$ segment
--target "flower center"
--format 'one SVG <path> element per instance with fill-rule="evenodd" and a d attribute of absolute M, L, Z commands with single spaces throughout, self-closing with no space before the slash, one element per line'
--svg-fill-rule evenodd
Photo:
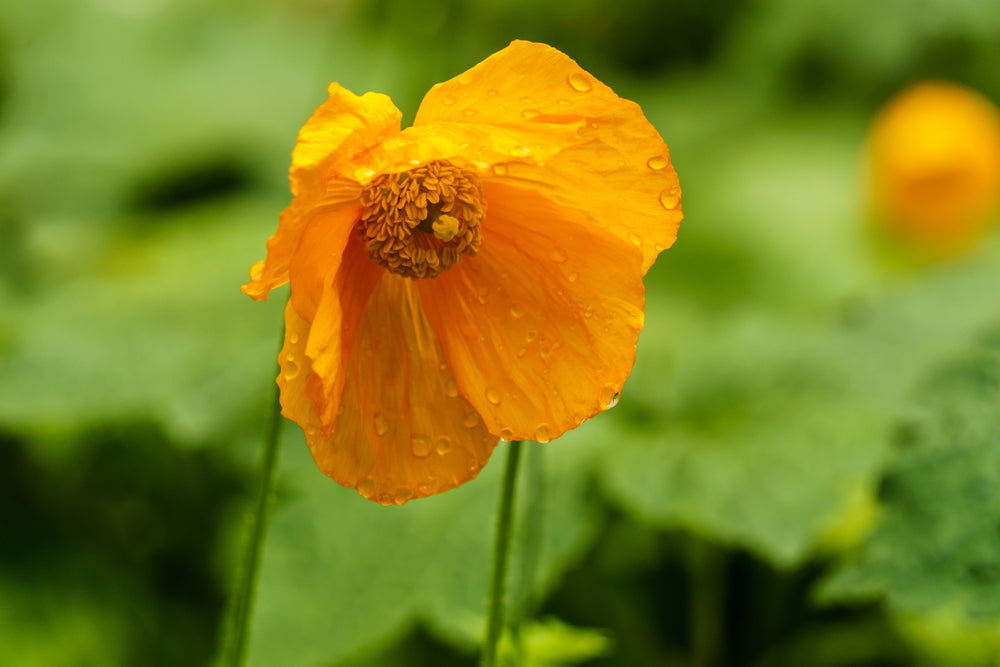
<path fill-rule="evenodd" d="M 457 167 L 446 161 L 433 161 L 405 172 L 383 174 L 375 178 L 361 193 L 361 202 L 364 208 L 359 226 L 360 236 L 371 259 L 394 273 L 414 279 L 435 277 L 445 270 L 459 263 L 464 255 L 474 256 L 482 242 L 481 224 L 485 214 L 481 183 L 475 173 Z"/>

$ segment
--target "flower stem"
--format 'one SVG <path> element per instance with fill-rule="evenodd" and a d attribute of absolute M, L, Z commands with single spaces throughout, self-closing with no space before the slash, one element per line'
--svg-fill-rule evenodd
<path fill-rule="evenodd" d="M 250 621 L 255 594 L 258 573 L 266 535 L 270 509 L 277 472 L 278 454 L 282 430 L 280 390 L 275 382 L 272 404 L 264 439 L 260 465 L 260 480 L 255 513 L 249 517 L 252 522 L 251 534 L 247 540 L 239 572 L 239 577 L 230 608 L 230 615 L 222 665 L 229 667 L 242 667 L 245 661 Z M 280 340 L 284 341 L 284 329 Z"/>
<path fill-rule="evenodd" d="M 497 649 L 503 626 L 504 602 L 504 586 L 506 574 L 513 520 L 517 470 L 520 454 L 521 441 L 511 441 L 509 445 L 507 461 L 503 479 L 492 562 L 489 594 L 487 631 L 480 663 L 481 667 L 496 667 Z"/>

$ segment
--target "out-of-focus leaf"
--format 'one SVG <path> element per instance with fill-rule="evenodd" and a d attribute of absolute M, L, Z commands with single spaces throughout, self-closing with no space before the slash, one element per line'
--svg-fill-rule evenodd
<path fill-rule="evenodd" d="M 505 635 L 501 644 L 500 656 L 501 664 L 522 667 L 558 667 L 562 665 L 579 664 L 608 654 L 612 647 L 612 641 L 606 632 L 592 628 L 581 628 L 568 625 L 553 617 L 548 617 L 535 621 L 528 621 L 519 628 L 519 638 L 516 643 L 510 634 Z"/>
<path fill-rule="evenodd" d="M 825 597 L 839 599 L 866 596 L 882 596 L 892 608 L 903 612 L 922 613 L 948 607 L 959 609 L 975 619 L 1000 619 L 1000 388 L 1000 332 L 994 331 L 983 345 L 940 369 L 922 387 L 908 419 L 901 424 L 896 438 L 898 451 L 881 484 L 882 521 L 863 549 L 857 561 L 843 567 L 825 586 Z"/>
<path fill-rule="evenodd" d="M 610 496 L 628 510 L 667 526 L 681 525 L 751 549 L 782 564 L 793 564 L 809 553 L 819 539 L 874 481 L 886 453 L 892 420 L 919 374 L 966 343 L 972 334 L 993 318 L 987 297 L 1000 279 L 1000 267 L 995 250 L 986 249 L 976 261 L 915 275 L 849 304 L 837 319 L 831 311 L 827 325 L 773 315 L 723 316 L 710 319 L 651 303 L 647 307 L 647 333 L 640 341 L 638 365 L 615 414 L 622 444 L 608 450 L 601 477 Z M 648 331 L 671 331 L 672 340 L 652 338 Z"/>
<path fill-rule="evenodd" d="M 469 649 L 482 638 L 499 485 L 507 444 L 501 444 L 479 478 L 455 490 L 398 507 L 381 507 L 323 476 L 314 465 L 297 428 L 289 427 L 282 460 L 284 493 L 272 520 L 259 585 L 250 648 L 250 665 L 328 666 L 394 640 L 417 621 L 444 639 Z M 592 494 L 594 447 L 582 433 L 593 423 L 544 446 L 526 442 L 525 447 L 542 447 L 548 473 L 543 507 L 519 504 L 510 571 L 511 614 L 546 590 L 594 538 L 598 508 Z M 537 518 L 540 512 L 544 530 L 533 585 L 523 586 L 516 580 L 524 557 L 522 548 L 529 514 Z M 532 497 L 528 474 L 521 474 L 519 497 Z"/>
<path fill-rule="evenodd" d="M 110 246 L 97 250 L 88 269 L 62 275 L 61 281 L 32 301 L 12 300 L 2 305 L 5 317 L 0 327 L 0 373 L 0 422 L 20 430 L 71 429 L 105 420 L 147 417 L 162 423 L 172 435 L 184 440 L 205 441 L 239 432 L 249 408 L 266 403 L 277 353 L 282 296 L 278 292 L 268 304 L 256 304 L 238 291 L 246 279 L 249 263 L 263 255 L 263 240 L 273 226 L 274 210 L 267 204 L 235 201 L 175 214 L 170 223 L 143 235 L 121 234 Z"/>

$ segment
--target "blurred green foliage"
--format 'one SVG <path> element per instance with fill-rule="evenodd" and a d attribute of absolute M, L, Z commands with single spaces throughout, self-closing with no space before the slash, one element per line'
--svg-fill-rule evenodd
<path fill-rule="evenodd" d="M 886 97 L 912 80 L 947 76 L 1000 101 L 1000 12 L 992 0 L 799 3 L 793 0 L 506 2 L 335 0 L 43 0 L 0 3 L 0 631 L 0 665 L 208 665 L 215 654 L 254 482 L 254 465 L 270 392 L 283 294 L 256 305 L 237 291 L 289 198 L 285 175 L 296 132 L 335 79 L 352 90 L 388 92 L 410 120 L 428 86 L 456 75 L 515 38 L 543 40 L 565 51 L 624 96 L 638 101 L 668 143 L 684 189 L 685 220 L 678 243 L 648 273 L 647 323 L 621 404 L 554 443 L 528 448 L 510 584 L 512 617 L 527 620 L 504 650 L 529 665 L 1000 665 L 1000 507 L 997 338 L 1000 255 L 996 235 L 969 256 L 943 266 L 899 268 L 868 243 L 858 157 L 867 122 Z M 253 665 L 471 665 L 480 635 L 499 471 L 496 463 L 461 489 L 399 508 L 379 508 L 320 475 L 294 426 L 287 426 L 277 504 L 264 559 L 250 649 Z"/>

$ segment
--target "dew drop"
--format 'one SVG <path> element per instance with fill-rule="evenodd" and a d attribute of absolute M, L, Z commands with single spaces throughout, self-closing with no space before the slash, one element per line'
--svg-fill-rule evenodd
<path fill-rule="evenodd" d="M 642 237 L 636 233 L 630 231 L 627 235 L 629 242 L 636 246 L 640 246 L 643 241 Z"/>
<path fill-rule="evenodd" d="M 367 476 L 357 485 L 357 491 L 364 497 L 369 499 L 374 495 L 375 487 L 375 482 L 372 476 Z"/>
<path fill-rule="evenodd" d="M 385 416 L 379 413 L 374 416 L 374 424 L 375 432 L 380 436 L 384 436 L 389 429 L 389 423 Z"/>
<path fill-rule="evenodd" d="M 532 104 L 534 103 L 534 99 L 530 97 L 522 97 L 522 102 L 526 104 Z"/>
<path fill-rule="evenodd" d="M 535 441 L 541 443 L 545 443 L 549 442 L 550 438 L 550 434 L 549 427 L 545 424 L 541 424 L 536 428 L 535 433 Z"/>
<path fill-rule="evenodd" d="M 537 336 L 537 331 L 532 330 L 527 332 L 526 339 L 529 342 L 534 341 Z"/>
<path fill-rule="evenodd" d="M 518 318 L 523 317 L 525 313 L 524 307 L 519 303 L 514 303 L 511 308 L 511 313 L 513 317 Z"/>
<path fill-rule="evenodd" d="M 507 169 L 506 165 L 502 164 L 495 164 L 492 168 L 493 173 L 498 176 L 503 176 L 507 174 Z"/>
<path fill-rule="evenodd" d="M 455 100 L 453 97 L 449 96 L 445 96 L 442 101 L 447 106 L 451 106 L 455 104 Z"/>
<path fill-rule="evenodd" d="M 393 498 L 387 493 L 380 495 L 378 499 L 379 504 L 385 506 L 390 506 L 393 502 Z"/>
<path fill-rule="evenodd" d="M 411 450 L 414 456 L 419 458 L 423 458 L 429 455 L 432 447 L 431 439 L 428 436 L 420 434 L 414 434 L 411 439 Z"/>
<path fill-rule="evenodd" d="M 450 450 L 451 446 L 451 442 L 449 438 L 444 436 L 437 440 L 435 447 L 436 451 L 441 455 L 446 454 Z"/>
<path fill-rule="evenodd" d="M 413 490 L 407 487 L 401 487 L 395 491 L 394 501 L 397 505 L 401 505 L 413 498 Z"/>
<path fill-rule="evenodd" d="M 458 391 L 457 384 L 454 378 L 449 378 L 445 386 L 445 392 L 448 397 L 452 398 L 456 398 L 458 395 Z"/>
<path fill-rule="evenodd" d="M 531 119 L 536 118 L 541 115 L 541 112 L 535 109 L 524 109 L 521 114 L 525 119 Z"/>
<path fill-rule="evenodd" d="M 549 346 L 542 345 L 539 351 L 540 356 L 543 360 L 548 358 L 551 354 L 552 350 Z"/>
<path fill-rule="evenodd" d="M 501 403 L 502 399 L 500 392 L 495 388 L 489 387 L 491 388 L 487 388 L 485 394 L 487 399 L 490 403 L 494 405 L 498 405 Z"/>
<path fill-rule="evenodd" d="M 463 112 L 463 116 L 470 117 L 476 115 L 478 112 L 478 110 L 473 108 L 466 108 Z"/>
<path fill-rule="evenodd" d="M 568 258 L 566 251 L 558 247 L 554 247 L 550 252 L 550 259 L 557 263 L 565 263 Z"/>
<path fill-rule="evenodd" d="M 299 374 L 299 367 L 295 361 L 293 355 L 290 354 L 286 356 L 286 362 L 284 368 L 284 376 L 286 380 L 292 380 Z"/>
<path fill-rule="evenodd" d="M 488 97 L 493 97 L 497 95 L 498 91 L 495 89 L 491 89 L 487 92 Z"/>
<path fill-rule="evenodd" d="M 573 103 L 572 102 L 566 99 L 560 99 L 556 102 L 560 105 L 565 106 L 569 106 Z"/>
<path fill-rule="evenodd" d="M 666 248 L 667 247 L 662 244 L 658 243 L 654 245 L 654 250 L 658 253 L 663 252 Z"/>
<path fill-rule="evenodd" d="M 289 342 L 294 345 L 298 343 L 299 339 L 299 335 L 296 333 L 291 333 L 289 337 Z"/>
<path fill-rule="evenodd" d="M 592 85 L 588 77 L 581 72 L 572 72 L 569 76 L 568 80 L 571 87 L 580 92 L 586 92 L 592 90 Z"/>
<path fill-rule="evenodd" d="M 602 411 L 615 407 L 619 400 L 619 394 L 611 384 L 603 386 L 600 395 L 600 403 Z"/>
<path fill-rule="evenodd" d="M 661 156 L 654 156 L 647 161 L 647 166 L 652 170 L 661 170 L 665 168 L 669 163 L 665 157 Z"/>
<path fill-rule="evenodd" d="M 256 262 L 250 267 L 249 274 L 251 280 L 258 280 L 261 278 L 263 269 L 265 264 L 265 260 L 261 260 Z"/>
<path fill-rule="evenodd" d="M 527 351 L 527 348 L 522 348 L 518 350 L 517 354 L 518 358 L 522 358 L 526 355 Z"/>
<path fill-rule="evenodd" d="M 662 206 L 667 209 L 670 210 L 676 209 L 681 200 L 675 192 L 666 190 L 660 193 L 659 199 Z"/>
<path fill-rule="evenodd" d="M 475 412 L 471 412 L 466 415 L 464 419 L 464 423 L 467 428 L 474 428 L 479 422 L 479 415 Z"/>
<path fill-rule="evenodd" d="M 567 275 L 567 279 L 570 283 L 574 283 L 578 280 L 579 276 L 580 275 L 576 272 L 572 272 Z"/>
<path fill-rule="evenodd" d="M 420 483 L 417 488 L 417 492 L 419 496 L 424 497 L 430 494 L 430 487 L 425 483 Z"/>
<path fill-rule="evenodd" d="M 513 433 L 511 429 L 505 428 L 500 431 L 499 436 L 501 439 L 510 442 L 513 438 Z"/>
<path fill-rule="evenodd" d="M 617 166 L 620 167 L 624 167 L 628 164 L 623 160 L 618 160 L 617 162 Z"/>

